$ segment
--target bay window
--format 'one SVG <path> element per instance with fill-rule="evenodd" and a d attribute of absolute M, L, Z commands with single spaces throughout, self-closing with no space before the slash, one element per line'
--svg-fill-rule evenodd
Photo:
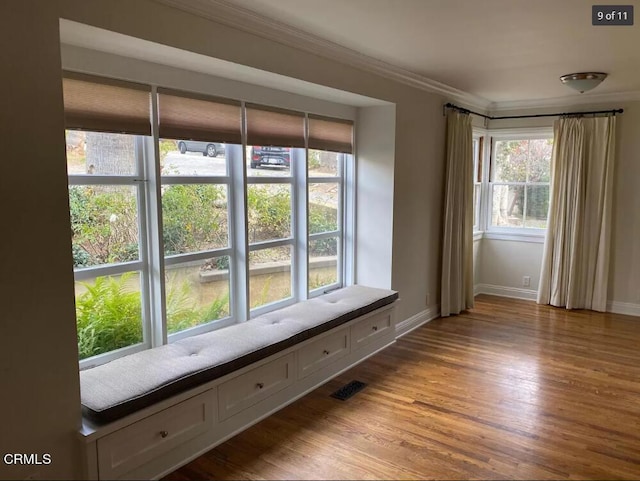
<path fill-rule="evenodd" d="M 76 310 L 81 369 L 211 329 L 223 327 L 344 285 L 344 209 L 350 199 L 345 195 L 352 163 L 353 122 L 175 90 L 70 73 L 63 78 L 73 253 L 76 288 Z"/>

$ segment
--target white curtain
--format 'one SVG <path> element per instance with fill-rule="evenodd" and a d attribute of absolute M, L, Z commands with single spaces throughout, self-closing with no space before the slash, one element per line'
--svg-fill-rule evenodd
<path fill-rule="evenodd" d="M 538 303 L 564 307 L 568 309 L 581 308 L 606 311 L 610 247 L 610 238 L 612 207 L 612 189 L 615 148 L 615 116 L 595 118 L 564 118 L 555 122 L 549 219 L 543 257 Z"/>
<path fill-rule="evenodd" d="M 446 178 L 444 203 L 441 302 L 441 313 L 443 317 L 458 313 L 473 306 L 474 299 L 473 286 L 473 170 L 472 127 L 470 115 L 449 109 L 447 117 Z"/>

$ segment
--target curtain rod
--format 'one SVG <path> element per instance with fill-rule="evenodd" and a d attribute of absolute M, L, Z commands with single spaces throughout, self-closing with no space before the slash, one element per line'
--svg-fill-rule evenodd
<path fill-rule="evenodd" d="M 547 114 L 540 114 L 509 116 L 490 116 L 466 109 L 450 103 L 446 103 L 443 108 L 443 115 L 446 108 L 450 108 L 465 113 L 476 115 L 484 118 L 490 120 L 513 119 L 547 117 L 549 117 L 579 115 L 604 114 L 621 114 L 625 111 L 622 108 L 618 109 L 595 111 L 579 112 L 571 112 Z"/>

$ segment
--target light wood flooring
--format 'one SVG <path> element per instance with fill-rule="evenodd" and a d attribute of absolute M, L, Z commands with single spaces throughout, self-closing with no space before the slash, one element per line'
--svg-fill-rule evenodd
<path fill-rule="evenodd" d="M 524 301 L 488 296 L 477 296 L 475 309 L 461 315 L 432 321 L 398 340 L 394 345 L 166 477 L 167 480 L 218 479 L 640 479 L 640 318 L 587 311 L 568 311 Z M 347 401 L 335 400 L 328 395 L 354 378 L 369 383 L 365 389 Z"/>

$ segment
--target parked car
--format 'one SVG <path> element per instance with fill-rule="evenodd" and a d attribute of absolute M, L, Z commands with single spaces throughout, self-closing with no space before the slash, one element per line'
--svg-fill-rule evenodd
<path fill-rule="evenodd" d="M 251 157 L 250 162 L 251 168 L 258 168 L 262 166 L 281 167 L 290 168 L 291 148 L 285 147 L 259 146 L 253 146 L 251 149 Z"/>
<path fill-rule="evenodd" d="M 199 141 L 182 140 L 178 142 L 178 147 L 181 154 L 185 154 L 187 151 L 192 152 L 200 152 L 204 155 L 208 155 L 210 157 L 215 157 L 218 155 L 225 155 L 225 144 Z"/>

